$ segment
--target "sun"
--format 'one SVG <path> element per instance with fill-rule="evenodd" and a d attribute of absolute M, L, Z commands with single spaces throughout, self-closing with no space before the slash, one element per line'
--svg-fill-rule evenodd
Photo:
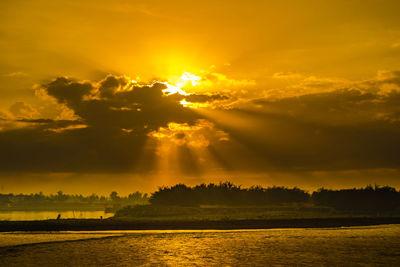
<path fill-rule="evenodd" d="M 189 81 L 193 87 L 194 86 L 195 86 L 200 83 L 199 82 L 201 79 L 201 77 L 195 75 L 188 72 L 184 72 L 181 77 L 181 80 L 186 82 L 185 83 L 183 86 L 185 86 Z"/>
<path fill-rule="evenodd" d="M 163 90 L 163 92 L 169 94 L 173 94 L 178 93 L 182 95 L 190 95 L 182 89 L 183 88 L 190 83 L 192 87 L 198 85 L 200 80 L 201 80 L 201 77 L 195 75 L 189 72 L 185 72 L 177 79 L 172 77 L 168 82 L 164 82 L 164 83 L 167 87 L 167 89 Z"/>
<path fill-rule="evenodd" d="M 167 87 L 167 88 L 163 90 L 164 94 L 174 94 L 178 93 L 182 95 L 189 95 L 188 93 L 183 90 L 179 87 L 168 83 L 169 82 L 163 82 Z"/>

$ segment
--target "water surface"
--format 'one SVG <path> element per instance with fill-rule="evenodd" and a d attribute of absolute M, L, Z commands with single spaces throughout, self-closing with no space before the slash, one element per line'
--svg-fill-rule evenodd
<path fill-rule="evenodd" d="M 74 219 L 72 218 L 81 219 L 90 219 L 97 218 L 97 219 L 101 217 L 106 218 L 113 216 L 113 213 L 106 213 L 103 211 L 0 211 L 0 220 L 24 221 L 29 220 L 39 220 L 56 219 L 59 214 L 61 214 L 61 218 L 66 219 Z"/>
<path fill-rule="evenodd" d="M 123 231 L 91 232 L 31 233 L 31 243 L 44 241 L 46 236 L 51 239 L 58 235 L 65 235 L 76 236 L 79 241 L 68 241 L 17 246 L 8 246 L 0 248 L 0 266 L 166 266 L 307 266 L 397 266 L 400 261 L 400 225 L 384 225 L 383 226 L 318 229 L 287 229 L 220 231 Z M 11 237 L 22 233 L 5 233 L 0 236 L 0 241 L 5 234 Z M 25 237 L 26 244 L 30 237 Z"/>

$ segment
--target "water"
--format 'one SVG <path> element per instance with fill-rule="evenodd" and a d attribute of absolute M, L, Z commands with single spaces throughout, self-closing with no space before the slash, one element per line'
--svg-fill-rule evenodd
<path fill-rule="evenodd" d="M 44 242 L 48 237 L 52 242 L 55 236 L 60 235 L 59 242 L 4 247 L 0 248 L 0 266 L 166 266 L 307 266 L 399 266 L 400 260 L 400 225 L 385 225 L 384 226 L 319 229 L 288 229 L 221 231 L 135 231 L 79 232 L 43 233 L 5 233 L 0 235 L 0 247 L 7 234 L 9 240 L 14 236 L 23 234 L 23 243 Z M 81 240 L 69 241 L 62 241 L 67 235 L 70 240 L 76 238 Z"/>
<path fill-rule="evenodd" d="M 114 215 L 111 213 L 106 213 L 103 211 L 0 211 L 0 220 L 24 221 L 25 220 L 37 220 L 56 219 L 59 214 L 61 214 L 61 218 L 66 219 L 70 219 L 75 218 L 80 219 L 84 219 L 101 218 L 99 217 L 108 218 Z"/>

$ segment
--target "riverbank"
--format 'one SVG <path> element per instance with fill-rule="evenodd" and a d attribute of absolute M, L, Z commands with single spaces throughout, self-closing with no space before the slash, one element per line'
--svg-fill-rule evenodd
<path fill-rule="evenodd" d="M 323 228 L 336 227 L 359 226 L 365 226 L 387 224 L 400 224 L 400 217 L 357 217 L 355 218 L 347 217 L 341 218 L 317 218 L 295 219 L 272 219 L 266 220 L 262 219 L 248 220 L 194 220 L 164 221 L 160 220 L 148 221 L 109 219 L 67 219 L 53 220 L 31 221 L 0 221 L 0 232 L 27 231 L 89 231 L 112 230 L 202 230 L 213 229 L 220 230 L 243 229 L 262 229 L 285 228 Z"/>

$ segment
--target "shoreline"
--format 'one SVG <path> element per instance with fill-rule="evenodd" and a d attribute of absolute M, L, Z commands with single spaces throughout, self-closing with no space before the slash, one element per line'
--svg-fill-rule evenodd
<path fill-rule="evenodd" d="M 72 231 L 131 230 L 218 230 L 251 229 L 265 229 L 288 228 L 323 228 L 338 227 L 361 226 L 367 226 L 389 224 L 400 224 L 400 217 L 344 217 L 340 218 L 324 218 L 290 219 L 278 219 L 230 220 L 190 220 L 168 221 L 146 221 L 113 219 L 66 219 L 54 220 L 32 221 L 0 221 L 0 232 L 35 231 Z"/>

